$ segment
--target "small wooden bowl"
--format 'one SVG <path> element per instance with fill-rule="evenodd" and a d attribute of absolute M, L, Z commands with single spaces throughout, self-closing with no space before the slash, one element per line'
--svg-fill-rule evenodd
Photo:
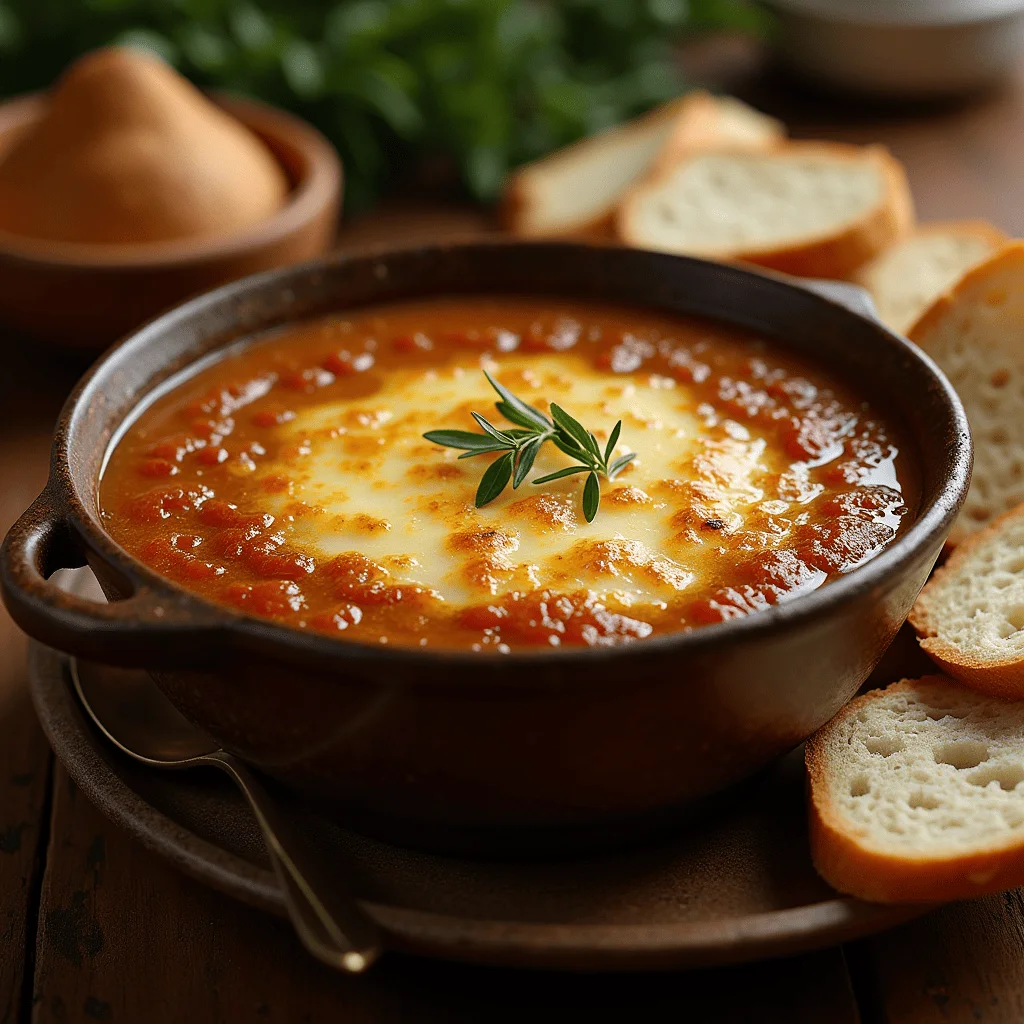
<path fill-rule="evenodd" d="M 301 120 L 278 109 L 234 96 L 216 95 L 216 101 L 264 140 L 287 172 L 293 187 L 286 204 L 273 216 L 231 236 L 126 244 L 84 244 L 33 239 L 0 231 L 0 324 L 31 336 L 76 349 L 102 349 L 133 328 L 188 297 L 255 272 L 307 260 L 327 250 L 336 231 L 342 192 L 342 167 L 336 151 L 320 133 Z M 0 104 L 0 152 L 16 134 L 41 115 L 47 98 L 37 93 Z"/>

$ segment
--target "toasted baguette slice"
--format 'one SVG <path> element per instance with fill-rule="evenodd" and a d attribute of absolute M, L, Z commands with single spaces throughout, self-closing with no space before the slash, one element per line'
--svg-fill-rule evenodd
<path fill-rule="evenodd" d="M 640 248 L 750 262 L 799 275 L 818 277 L 844 277 L 907 233 L 913 224 L 913 205 L 903 168 L 884 148 L 801 142 L 786 144 L 763 154 L 716 152 L 696 154 L 681 161 L 658 178 L 638 187 L 625 199 L 616 218 L 620 239 Z"/>
<path fill-rule="evenodd" d="M 910 621 L 919 636 L 921 647 L 940 667 L 970 687 L 993 696 L 1016 700 L 1024 700 L 1024 505 L 997 518 L 990 526 L 970 536 L 932 576 L 911 612 Z"/>
<path fill-rule="evenodd" d="M 682 99 L 660 106 L 644 117 L 600 132 L 515 171 L 506 184 L 501 216 L 505 226 L 515 234 L 535 237 L 576 235 L 598 233 L 605 228 L 622 194 L 646 174 L 671 132 L 674 121 L 681 113 L 686 102 Z"/>
<path fill-rule="evenodd" d="M 727 96 L 713 96 L 701 89 L 687 94 L 684 104 L 650 170 L 652 176 L 660 175 L 684 158 L 696 152 L 715 150 L 726 150 L 736 152 L 766 152 L 783 143 L 786 138 L 786 130 L 783 124 L 735 98 Z"/>
<path fill-rule="evenodd" d="M 911 329 L 908 336 L 933 358 L 954 385 L 966 409 L 975 445 L 974 472 L 968 496 L 949 540 L 954 545 L 1024 500 L 1024 418 L 1021 414 L 1021 395 L 1024 390 L 1024 243 L 1015 242 L 969 272 L 947 293 L 938 299 Z"/>
<path fill-rule="evenodd" d="M 919 225 L 913 233 L 882 253 L 855 273 L 854 281 L 871 291 L 882 320 L 895 331 L 903 333 L 909 330 L 935 299 L 956 282 L 967 270 L 981 262 L 1007 242 L 1007 236 L 986 221 L 969 220 Z"/>
<path fill-rule="evenodd" d="M 1024 702 L 1004 702 L 965 690 L 945 676 L 902 681 L 854 700 L 806 744 L 806 762 L 810 781 L 809 802 L 811 853 L 817 870 L 836 890 L 874 902 L 930 902 L 963 899 L 1024 885 Z"/>
<path fill-rule="evenodd" d="M 627 190 L 648 175 L 664 147 L 670 146 L 673 153 L 688 152 L 698 147 L 729 146 L 760 148 L 775 144 L 783 134 L 782 126 L 735 99 L 717 99 L 699 90 L 661 106 L 644 117 L 607 130 L 514 171 L 506 186 L 502 213 L 505 226 L 520 236 L 565 236 L 611 234 L 614 210 Z"/>

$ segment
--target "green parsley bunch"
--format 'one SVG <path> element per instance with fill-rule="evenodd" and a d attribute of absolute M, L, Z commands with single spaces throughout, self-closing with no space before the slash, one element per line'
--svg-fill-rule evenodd
<path fill-rule="evenodd" d="M 242 92 L 295 111 L 322 129 L 342 153 L 347 173 L 347 205 L 366 205 L 397 175 L 432 161 L 451 161 L 471 194 L 484 201 L 495 198 L 507 169 L 635 114 L 678 93 L 684 84 L 674 47 L 682 32 L 715 28 L 756 28 L 760 18 L 741 0 L 187 0 L 0 0 L 0 93 L 7 95 L 47 87 L 67 64 L 87 50 L 115 41 L 153 48 L 199 85 Z"/>

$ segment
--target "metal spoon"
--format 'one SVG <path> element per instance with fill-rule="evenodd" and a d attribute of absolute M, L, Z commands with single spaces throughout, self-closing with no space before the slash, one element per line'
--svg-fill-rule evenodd
<path fill-rule="evenodd" d="M 97 666 L 71 659 L 71 677 L 82 706 L 99 729 L 119 750 L 148 766 L 172 769 L 213 766 L 229 774 L 246 798 L 263 834 L 267 850 L 283 891 L 290 919 L 307 950 L 328 965 L 354 974 L 365 970 L 381 954 L 381 932 L 348 891 L 336 865 L 325 864 L 316 852 L 303 840 L 250 770 L 182 716 L 145 673 Z"/>

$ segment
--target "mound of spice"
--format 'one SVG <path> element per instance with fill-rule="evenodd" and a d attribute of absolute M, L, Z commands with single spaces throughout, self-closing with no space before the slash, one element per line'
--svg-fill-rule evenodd
<path fill-rule="evenodd" d="M 289 185 L 282 167 L 261 139 L 157 57 L 132 48 L 112 47 L 90 53 L 71 65 L 52 89 L 44 116 L 28 127 L 0 157 L 0 230 L 33 238 L 78 243 L 136 243 L 219 236 L 236 232 L 270 216 L 283 204 Z"/>

